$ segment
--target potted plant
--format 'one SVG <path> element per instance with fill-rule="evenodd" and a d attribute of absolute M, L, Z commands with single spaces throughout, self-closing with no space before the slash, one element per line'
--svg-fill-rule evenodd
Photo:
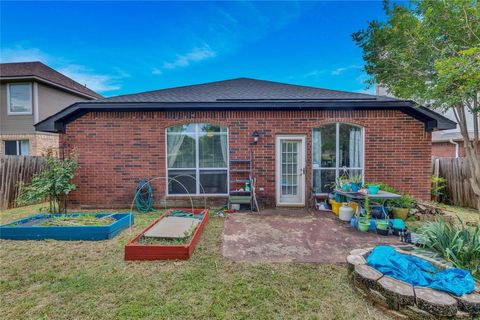
<path fill-rule="evenodd" d="M 357 176 L 352 176 L 350 179 L 350 187 L 353 192 L 358 192 L 359 188 L 360 190 L 362 186 L 362 179 L 361 175 L 355 175 Z"/>
<path fill-rule="evenodd" d="M 398 199 L 397 199 L 392 202 L 393 208 L 393 210 L 392 208 L 394 218 L 399 219 L 401 219 L 405 221 L 408 217 L 408 215 L 415 202 L 415 199 L 411 196 L 407 195 L 403 195 Z"/>
<path fill-rule="evenodd" d="M 380 220 L 376 220 L 376 229 L 378 234 L 384 235 L 388 235 L 388 232 L 389 224 L 388 220 L 378 219 Z"/>
<path fill-rule="evenodd" d="M 362 217 L 358 219 L 358 229 L 362 232 L 368 232 L 368 231 L 370 227 L 370 221 L 371 213 L 369 204 L 369 200 L 368 196 L 366 196 L 364 202 L 365 217 Z"/>
<path fill-rule="evenodd" d="M 338 182 L 337 183 L 338 187 L 344 191 L 350 191 L 350 182 L 348 177 L 344 176 L 338 178 Z"/>

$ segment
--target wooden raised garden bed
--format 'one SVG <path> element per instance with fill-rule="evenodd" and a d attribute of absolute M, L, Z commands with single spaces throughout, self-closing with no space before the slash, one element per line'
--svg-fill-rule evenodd
<path fill-rule="evenodd" d="M 159 218 L 154 221 L 146 228 L 129 242 L 125 247 L 125 260 L 186 260 L 190 258 L 199 239 L 201 233 L 208 219 L 208 209 L 194 209 L 193 212 L 194 216 L 199 217 L 203 214 L 200 221 L 187 243 L 172 244 L 164 243 L 149 243 L 142 240 L 145 233 L 152 228 L 162 219 L 168 216 L 176 210 L 170 209 Z M 180 209 L 183 211 L 192 213 L 192 209 Z"/>
<path fill-rule="evenodd" d="M 41 214 L 18 220 L 0 226 L 0 239 L 17 240 L 43 240 L 47 239 L 60 240 L 104 240 L 113 238 L 119 233 L 134 223 L 134 216 L 130 213 L 102 213 L 94 214 L 74 213 L 72 214 Z"/>

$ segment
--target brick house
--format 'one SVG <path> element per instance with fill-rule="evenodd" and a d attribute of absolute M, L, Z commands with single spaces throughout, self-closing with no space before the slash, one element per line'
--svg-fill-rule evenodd
<path fill-rule="evenodd" d="M 432 156 L 441 157 L 452 157 L 456 158 L 461 157 L 465 157 L 466 155 L 464 144 L 464 140 L 459 128 L 458 124 L 455 129 L 451 130 L 438 131 L 432 133 Z M 470 139 L 473 140 L 475 127 L 473 115 L 469 112 L 465 114 L 466 118 L 467 130 L 468 130 Z M 455 117 L 452 110 L 449 110 L 443 115 L 447 118 L 455 122 Z M 480 152 L 480 148 L 478 151 Z"/>
<path fill-rule="evenodd" d="M 458 124 L 454 127 L 455 128 L 432 132 L 432 156 L 437 157 L 455 157 L 453 158 L 464 157 L 466 155 L 462 136 Z M 466 119 L 467 129 L 469 132 L 470 139 L 473 140 L 474 132 L 474 121 L 472 113 L 466 112 Z M 376 95 L 383 96 L 394 97 L 385 86 L 377 85 L 376 88 Z M 442 116 L 453 122 L 457 122 L 452 108 L 448 110 L 442 113 Z"/>
<path fill-rule="evenodd" d="M 253 177 L 257 179 L 257 197 L 266 206 L 306 206 L 313 192 L 327 194 L 331 189 L 331 183 L 346 170 L 351 175 L 361 175 L 364 181 L 382 181 L 419 198 L 429 199 L 431 167 L 431 132 L 435 130 L 452 129 L 455 123 L 423 107 L 413 107 L 411 102 L 388 97 L 330 90 L 243 78 L 120 96 L 93 101 L 76 103 L 36 125 L 36 131 L 60 132 L 62 144 L 76 147 L 79 154 L 80 169 L 76 178 L 77 188 L 68 199 L 70 207 L 130 207 L 136 184 L 142 178 L 162 177 L 153 183 L 155 203 L 160 204 L 166 196 L 170 199 L 185 199 L 187 192 L 196 198 L 205 195 L 223 204 L 231 192 L 242 187 L 240 163 L 246 159 L 251 160 Z"/>
<path fill-rule="evenodd" d="M 54 114 L 75 102 L 92 100 L 103 97 L 93 91 L 40 62 L 22 62 L 18 63 L 0 63 L 0 155 L 40 155 L 48 148 L 58 148 L 59 137 L 57 133 L 35 132 L 34 124 Z"/>

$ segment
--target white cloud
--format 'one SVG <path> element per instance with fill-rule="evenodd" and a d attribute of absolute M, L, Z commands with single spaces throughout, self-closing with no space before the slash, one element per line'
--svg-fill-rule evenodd
<path fill-rule="evenodd" d="M 314 70 L 309 72 L 305 74 L 304 73 L 304 77 L 316 77 L 324 74 L 327 72 L 324 70 Z"/>
<path fill-rule="evenodd" d="M 155 67 L 152 69 L 152 74 L 155 75 L 160 75 L 164 72 L 159 68 Z"/>
<path fill-rule="evenodd" d="M 185 67 L 189 66 L 193 62 L 199 62 L 206 59 L 212 58 L 216 56 L 216 52 L 212 50 L 207 46 L 203 46 L 205 47 L 191 49 L 191 51 L 187 53 L 182 55 L 178 55 L 174 61 L 170 62 L 166 62 L 162 65 L 164 69 L 174 69 L 180 67 Z"/>
<path fill-rule="evenodd" d="M 2 48 L 0 51 L 0 62 L 17 62 L 40 61 L 55 69 L 65 75 L 95 91 L 102 92 L 114 91 L 122 88 L 122 87 L 118 80 L 131 76 L 129 74 L 118 68 L 113 68 L 115 73 L 109 74 L 105 74 L 96 72 L 92 69 L 83 65 L 74 64 L 61 57 L 54 57 L 44 52 L 37 48 L 26 48 L 19 46 L 9 48 Z"/>
<path fill-rule="evenodd" d="M 121 89 L 121 85 L 118 83 L 118 79 L 121 78 L 121 75 L 110 75 L 95 73 L 90 69 L 84 66 L 72 64 L 67 66 L 56 69 L 63 74 L 82 84 L 84 84 L 89 88 L 95 91 L 102 92 L 114 91 Z"/>
<path fill-rule="evenodd" d="M 18 46 L 12 48 L 2 48 L 0 51 L 0 60 L 2 63 L 11 62 L 22 62 L 41 61 L 47 63 L 52 58 L 37 48 L 28 48 L 28 49 Z"/>
<path fill-rule="evenodd" d="M 336 75 L 340 75 L 350 70 L 361 69 L 362 69 L 363 66 L 361 65 L 351 65 L 349 66 L 337 68 L 331 71 L 331 75 L 338 76 Z"/>
<path fill-rule="evenodd" d="M 158 75 L 162 74 L 164 70 L 169 70 L 186 67 L 193 63 L 198 62 L 215 57 L 217 55 L 216 51 L 212 50 L 208 45 L 205 45 L 201 47 L 196 47 L 184 54 L 179 55 L 172 61 L 164 62 L 161 68 L 155 67 L 152 70 L 152 74 Z"/>

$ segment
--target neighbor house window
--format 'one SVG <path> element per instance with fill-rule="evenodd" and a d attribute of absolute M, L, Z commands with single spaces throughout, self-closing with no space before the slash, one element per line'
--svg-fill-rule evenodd
<path fill-rule="evenodd" d="M 7 87 L 7 93 L 8 115 L 23 115 L 32 114 L 32 90 L 31 83 L 9 83 Z"/>
<path fill-rule="evenodd" d="M 363 139 L 362 128 L 354 125 L 342 123 L 329 124 L 313 129 L 313 188 L 316 193 L 330 193 L 333 189 L 333 185 L 338 177 L 346 175 L 350 177 L 359 175 L 363 177 Z"/>
<path fill-rule="evenodd" d="M 227 142 L 228 136 L 226 128 L 219 125 L 203 124 L 188 124 L 167 128 L 167 160 L 168 178 L 168 194 L 228 194 L 228 146 Z"/>
<path fill-rule="evenodd" d="M 11 140 L 7 141 L 4 141 L 4 145 L 5 155 L 28 155 L 29 153 L 29 141 L 27 140 Z"/>

